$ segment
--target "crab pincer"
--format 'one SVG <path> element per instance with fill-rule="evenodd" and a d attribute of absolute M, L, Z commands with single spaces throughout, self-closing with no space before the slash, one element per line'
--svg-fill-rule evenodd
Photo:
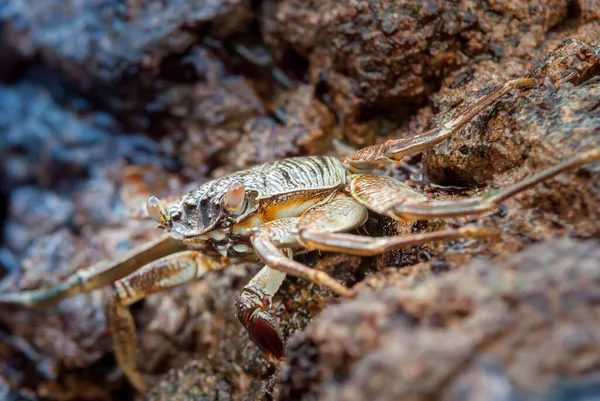
<path fill-rule="evenodd" d="M 255 293 L 248 297 L 241 296 L 236 302 L 235 305 L 238 311 L 236 315 L 241 323 L 248 332 L 250 340 L 258 346 L 267 358 L 279 360 L 284 356 L 284 343 L 278 326 L 278 322 L 272 314 L 264 309 L 268 306 L 268 302 L 262 302 Z"/>

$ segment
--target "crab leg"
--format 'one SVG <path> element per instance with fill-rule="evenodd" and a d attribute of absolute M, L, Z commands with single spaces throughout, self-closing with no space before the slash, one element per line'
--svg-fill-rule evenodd
<path fill-rule="evenodd" d="M 296 247 L 301 245 L 298 241 L 298 232 L 304 228 L 300 223 L 302 218 L 308 224 L 312 224 L 322 230 L 333 231 L 346 231 L 358 227 L 366 221 L 367 215 L 366 209 L 341 192 L 329 202 L 311 209 L 301 218 L 286 218 L 273 221 L 257 229 L 251 238 L 255 251 L 269 267 L 291 275 L 307 279 L 319 285 L 324 285 L 343 296 L 350 297 L 354 296 L 354 292 L 341 284 L 324 272 L 307 267 L 285 256 L 280 248 Z"/>
<path fill-rule="evenodd" d="M 480 214 L 494 210 L 501 202 L 547 179 L 590 162 L 600 159 L 600 149 L 592 149 L 564 162 L 533 175 L 508 187 L 491 191 L 480 197 L 451 200 L 428 200 L 424 197 L 420 200 L 415 196 L 407 197 L 409 187 L 391 178 L 368 174 L 352 176 L 351 191 L 354 197 L 365 206 L 373 210 L 400 220 L 409 221 L 442 217 Z M 402 186 L 403 193 L 397 190 Z"/>
<path fill-rule="evenodd" d="M 347 297 L 353 297 L 354 293 L 351 289 L 347 288 L 323 271 L 312 269 L 287 257 L 281 248 L 285 248 L 299 245 L 296 238 L 298 218 L 286 218 L 273 221 L 261 227 L 252 235 L 251 240 L 256 253 L 268 266 L 284 273 L 310 280 L 316 284 L 328 287 L 340 295 Z"/>
<path fill-rule="evenodd" d="M 185 249 L 182 244 L 165 235 L 158 239 L 123 254 L 114 259 L 100 262 L 86 268 L 79 269 L 64 281 L 52 288 L 0 294 L 0 303 L 8 303 L 17 304 L 28 307 L 39 307 L 49 305 L 79 293 L 86 292 L 99 288 L 129 274 L 144 265 L 163 256 Z"/>
<path fill-rule="evenodd" d="M 377 255 L 393 249 L 397 249 L 426 243 L 437 240 L 446 240 L 462 238 L 482 238 L 498 236 L 497 232 L 482 228 L 468 226 L 453 230 L 448 230 L 411 235 L 375 238 L 343 233 L 355 227 L 342 227 L 343 222 L 347 221 L 349 215 L 351 221 L 364 223 L 367 216 L 365 208 L 354 199 L 344 195 L 338 195 L 332 202 L 321 205 L 310 210 L 300 218 L 298 225 L 299 231 L 299 242 L 306 248 L 365 256 Z M 426 199 L 402 183 L 391 178 L 367 175 L 362 177 L 373 177 L 382 179 L 393 196 L 388 198 L 385 192 L 373 196 L 376 200 L 384 204 L 393 199 L 397 202 L 398 198 Z M 379 190 L 384 185 L 379 185 Z"/>
<path fill-rule="evenodd" d="M 361 149 L 351 156 L 346 159 L 345 163 L 351 171 L 356 172 L 367 170 L 373 166 L 385 162 L 398 162 L 405 156 L 423 151 L 441 142 L 447 138 L 453 135 L 461 129 L 487 107 L 494 103 L 497 99 L 515 89 L 531 86 L 535 85 L 535 80 L 528 78 L 521 78 L 508 81 L 503 85 L 490 94 L 478 100 L 459 116 L 448 122 L 441 127 L 404 139 L 392 140 Z"/>
<path fill-rule="evenodd" d="M 393 249 L 399 249 L 411 246 L 425 244 L 433 241 L 444 240 L 452 240 L 464 238 L 485 238 L 498 237 L 499 233 L 495 231 L 483 228 L 472 226 L 467 226 L 456 229 L 446 230 L 425 233 L 400 236 L 384 237 L 367 237 L 353 234 L 320 232 L 315 230 L 307 230 L 302 233 L 302 242 L 308 249 L 318 249 L 323 251 L 340 252 L 348 254 L 363 256 L 371 256 L 378 255 Z"/>
<path fill-rule="evenodd" d="M 284 248 L 300 247 L 298 231 L 303 229 L 299 222 L 304 221 L 303 225 L 309 225 L 325 231 L 347 231 L 362 225 L 367 220 L 367 212 L 365 208 L 341 192 L 328 202 L 312 208 L 301 218 L 286 218 L 270 222 L 257 229 L 251 239 L 256 252 L 267 264 L 250 282 L 244 289 L 235 304 L 237 311 L 236 315 L 242 324 L 248 331 L 251 340 L 256 343 L 267 356 L 279 359 L 283 356 L 283 343 L 276 319 L 267 311 L 276 292 L 287 274 L 307 279 L 317 284 L 326 286 L 341 295 L 350 297 L 354 295 L 352 290 L 342 285 L 323 271 L 312 269 L 297 262 L 286 256 Z"/>
<path fill-rule="evenodd" d="M 132 316 L 127 307 L 132 304 L 155 292 L 166 290 L 199 278 L 209 271 L 220 269 L 224 267 L 220 261 L 209 258 L 196 251 L 184 251 L 164 257 L 146 265 L 128 276 L 117 281 L 113 284 L 114 294 L 107 304 L 107 319 L 112 335 L 115 355 L 119 365 L 132 385 L 140 392 L 145 392 L 146 384 L 137 366 L 137 353 L 138 345 L 134 321 Z"/>

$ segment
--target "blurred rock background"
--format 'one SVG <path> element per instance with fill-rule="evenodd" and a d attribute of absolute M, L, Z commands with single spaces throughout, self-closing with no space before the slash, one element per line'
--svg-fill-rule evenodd
<path fill-rule="evenodd" d="M 454 138 L 385 172 L 411 182 L 428 196 L 442 198 L 473 195 L 513 182 L 600 143 L 600 3 L 596 0 L 376 1 L 220 0 L 124 1 L 102 0 L 6 0 L 0 4 L 0 127 L 2 243 L 0 247 L 0 290 L 52 286 L 79 267 L 143 243 L 158 234 L 151 223 L 137 218 L 148 195 L 175 196 L 203 181 L 259 163 L 291 156 L 325 153 L 340 156 L 375 142 L 415 134 L 457 116 L 469 103 L 510 78 L 531 74 L 539 81 L 537 87 L 506 96 Z M 473 223 L 500 229 L 503 237 L 499 242 L 461 241 L 412 248 L 372 258 L 309 254 L 299 258 L 359 289 L 359 298 L 350 302 L 337 299 L 329 291 L 289 277 L 273 306 L 289 343 L 288 356 L 280 366 L 266 361 L 234 318 L 233 300 L 260 264 L 237 265 L 197 283 L 150 297 L 133 308 L 142 343 L 140 355 L 145 374 L 156 384 L 145 399 L 302 400 L 407 399 L 573 400 L 600 397 L 597 275 L 600 228 L 600 170 L 597 163 L 551 180 L 515 198 L 488 216 L 404 225 L 374 215 L 365 228 L 372 235 L 394 235 Z M 102 307 L 108 292 L 98 291 L 37 311 L 0 308 L 0 338 L 0 399 L 103 400 L 142 399 L 131 390 L 114 362 Z"/>

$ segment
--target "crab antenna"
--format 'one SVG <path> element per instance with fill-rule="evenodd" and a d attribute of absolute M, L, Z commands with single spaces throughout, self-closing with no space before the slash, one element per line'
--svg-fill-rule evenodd
<path fill-rule="evenodd" d="M 155 196 L 151 196 L 148 200 L 146 205 L 146 209 L 149 216 L 151 218 L 155 221 L 162 226 L 168 225 L 167 207 L 165 203 L 161 201 Z"/>

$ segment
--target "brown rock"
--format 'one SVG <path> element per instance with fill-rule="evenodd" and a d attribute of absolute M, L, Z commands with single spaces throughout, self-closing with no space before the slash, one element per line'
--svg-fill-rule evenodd
<path fill-rule="evenodd" d="M 334 133 L 335 119 L 329 109 L 315 97 L 315 87 L 308 85 L 302 85 L 294 90 L 280 93 L 273 101 L 271 107 L 279 121 L 265 117 L 258 117 L 249 119 L 244 127 L 245 134 L 240 141 L 231 151 L 229 157 L 229 164 L 236 170 L 247 168 L 254 165 L 289 157 L 322 154 L 330 148 Z"/>
<path fill-rule="evenodd" d="M 288 0 L 274 4 L 267 1 L 262 22 L 265 42 L 271 44 L 276 51 L 283 52 L 289 49 L 309 58 L 314 80 L 318 80 L 321 71 L 326 71 L 336 109 L 342 114 L 350 139 L 364 146 L 351 132 L 364 114 L 381 114 L 385 110 L 392 110 L 398 115 L 402 114 L 401 104 L 419 104 L 438 88 L 442 80 L 453 71 L 478 59 L 519 59 L 530 60 L 532 51 L 543 42 L 545 33 L 566 18 L 569 6 L 564 0 L 536 1 L 528 2 L 527 7 L 512 1 L 478 1 L 474 3 L 454 3 L 442 1 L 356 1 L 348 2 L 326 1 L 312 2 Z"/>
<path fill-rule="evenodd" d="M 293 336 L 288 346 L 288 356 L 281 371 L 279 399 L 318 400 L 371 400 L 482 399 L 509 400 L 518 395 L 527 400 L 541 394 L 550 394 L 568 381 L 590 379 L 600 371 L 600 357 L 597 300 L 600 295 L 598 290 L 600 250 L 600 242 L 565 239 L 535 246 L 503 263 L 478 261 L 454 272 L 427 280 L 419 285 L 405 285 L 400 276 L 396 283 L 376 292 L 364 291 L 356 300 L 325 309 L 306 330 Z"/>
<path fill-rule="evenodd" d="M 440 184 L 486 185 L 503 186 L 574 156 L 579 152 L 600 146 L 600 112 L 598 100 L 600 96 L 600 86 L 595 77 L 600 69 L 600 59 L 597 45 L 568 40 L 540 63 L 533 76 L 539 81 L 535 88 L 527 89 L 499 101 L 496 106 L 485 112 L 457 135 L 428 151 L 424 157 L 429 178 Z M 576 225 L 579 234 L 598 235 L 600 228 L 596 223 L 600 220 L 599 192 L 594 183 L 599 175 L 593 164 L 583 168 L 578 176 L 560 176 L 532 191 L 517 197 L 522 205 L 535 206 L 560 215 L 563 221 Z M 455 86 L 449 78 L 446 87 L 433 97 L 434 103 L 441 110 L 436 123 L 441 124 L 460 114 L 468 104 L 488 91 L 491 83 L 499 84 L 509 78 L 508 74 L 522 69 L 511 63 L 498 64 L 483 62 L 454 74 L 455 82 L 464 73 L 468 73 L 469 85 L 462 82 Z M 444 114 L 443 110 L 462 102 L 452 113 Z M 510 170 L 519 168 L 518 174 Z"/>
<path fill-rule="evenodd" d="M 165 57 L 182 52 L 193 44 L 196 38 L 191 28 L 199 29 L 210 22 L 216 23 L 213 33 L 226 35 L 240 30 L 248 16 L 248 1 L 242 0 L 209 1 L 197 0 L 180 0 L 165 2 L 159 0 L 145 1 L 130 1 L 116 4 L 94 0 L 74 1 L 52 0 L 34 4 L 26 1 L 16 0 L 4 5 L 0 19 L 3 30 L 2 41 L 25 57 L 41 56 L 46 64 L 52 65 L 84 87 L 99 81 L 105 84 L 115 84 L 126 75 L 134 74 L 141 69 L 151 70 L 157 68 Z"/>

